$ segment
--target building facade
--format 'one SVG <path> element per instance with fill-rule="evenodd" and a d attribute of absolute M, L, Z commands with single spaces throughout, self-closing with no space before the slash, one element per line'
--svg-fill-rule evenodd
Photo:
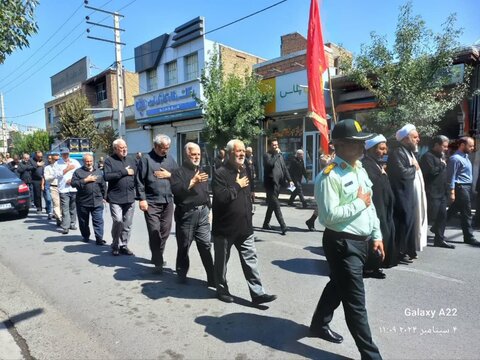
<path fill-rule="evenodd" d="M 100 129 L 106 126 L 110 126 L 118 131 L 118 101 L 116 69 L 110 68 L 100 73 L 93 76 L 89 76 L 89 59 L 85 57 L 51 77 L 51 84 L 53 100 L 44 104 L 45 110 L 46 128 L 48 132 L 54 136 L 58 136 L 59 112 L 60 106 L 66 102 L 69 98 L 78 94 L 84 94 L 88 99 L 90 106 L 89 110 L 91 111 L 94 117 L 96 125 Z M 128 129 L 137 127 L 133 111 L 134 96 L 139 92 L 138 74 L 123 70 L 124 80 L 123 88 L 125 92 L 125 108 L 124 113 L 125 123 L 121 126 Z"/>
<path fill-rule="evenodd" d="M 269 136 L 277 138 L 287 163 L 295 154 L 296 150 L 303 149 L 305 153 L 304 158 L 309 180 L 313 180 L 316 175 L 320 170 L 319 153 L 320 142 L 319 133 L 312 120 L 306 117 L 308 109 L 308 86 L 306 66 L 306 53 L 307 39 L 297 32 L 281 36 L 281 56 L 264 62 L 260 64 L 254 65 L 254 71 L 263 78 L 262 82 L 274 91 L 274 98 L 266 107 L 266 119 L 264 126 L 266 136 L 259 144 L 257 152 L 258 156 L 257 161 L 261 161 L 261 155 L 266 149 L 266 141 Z M 331 43 L 327 43 L 324 48 L 329 67 L 330 75 L 334 76 L 339 73 L 338 60 L 342 54 L 349 54 L 346 50 Z M 325 101 L 327 113 L 331 112 L 331 104 L 327 72 L 324 76 Z"/>
<path fill-rule="evenodd" d="M 205 21 L 203 17 L 198 17 L 178 27 L 171 33 L 166 33 L 135 48 L 135 68 L 139 75 L 140 92 L 135 98 L 134 112 L 136 121 L 145 131 L 136 133 L 128 138 L 130 148 L 140 151 L 148 151 L 152 148 L 151 140 L 154 136 L 161 133 L 170 136 L 172 143 L 170 152 L 178 162 L 182 162 L 182 149 L 187 142 L 193 141 L 201 145 L 203 166 L 210 167 L 213 163 L 213 150 L 209 148 L 203 139 L 201 133 L 204 126 L 204 121 L 202 111 L 193 96 L 203 99 L 203 92 L 200 80 L 201 74 L 214 51 L 217 51 L 225 73 L 234 73 L 243 74 L 245 69 L 251 69 L 252 65 L 261 63 L 264 59 L 214 42 L 206 39 L 204 34 Z"/>

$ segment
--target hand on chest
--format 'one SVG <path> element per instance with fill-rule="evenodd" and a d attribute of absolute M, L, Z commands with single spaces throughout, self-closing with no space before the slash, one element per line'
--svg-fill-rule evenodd
<path fill-rule="evenodd" d="M 371 193 L 372 183 L 367 176 L 361 176 L 358 173 L 350 172 L 340 177 L 342 192 L 342 196 L 345 200 L 350 201 L 354 200 L 358 195 L 358 191 L 361 186 L 362 189 L 362 193 Z"/>

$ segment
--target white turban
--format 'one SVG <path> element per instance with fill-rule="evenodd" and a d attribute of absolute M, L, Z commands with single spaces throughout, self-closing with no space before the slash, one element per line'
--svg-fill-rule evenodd
<path fill-rule="evenodd" d="M 406 124 L 400 129 L 396 132 L 396 137 L 397 141 L 401 141 L 403 139 L 408 136 L 411 131 L 416 130 L 416 127 L 412 124 Z"/>
<path fill-rule="evenodd" d="M 377 135 L 373 138 L 365 142 L 365 150 L 368 150 L 373 147 L 380 143 L 385 142 L 387 142 L 386 138 L 381 134 Z"/>

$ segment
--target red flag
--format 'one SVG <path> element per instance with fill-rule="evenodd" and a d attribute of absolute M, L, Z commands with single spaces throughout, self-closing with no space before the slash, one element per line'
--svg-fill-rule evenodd
<path fill-rule="evenodd" d="M 308 111 L 307 116 L 312 118 L 314 124 L 320 133 L 321 141 L 321 146 L 325 154 L 329 154 L 328 126 L 325 107 L 324 90 L 322 75 L 328 66 L 325 56 L 323 39 L 320 18 L 320 14 L 317 0 L 311 0 L 307 41 L 307 52 L 306 56 L 308 84 Z"/>

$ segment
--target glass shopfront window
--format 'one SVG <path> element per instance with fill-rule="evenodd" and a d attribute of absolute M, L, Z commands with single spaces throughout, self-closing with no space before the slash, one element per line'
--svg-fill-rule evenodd
<path fill-rule="evenodd" d="M 280 148 L 287 163 L 295 156 L 296 150 L 303 149 L 303 118 L 296 118 L 294 119 L 282 120 L 278 120 L 269 123 L 269 129 L 268 133 L 270 138 L 277 138 L 279 143 Z"/>
<path fill-rule="evenodd" d="M 201 166 L 205 172 L 209 173 L 209 177 L 211 177 L 212 171 L 214 164 L 214 154 L 213 150 L 209 145 L 209 144 L 202 139 L 201 131 L 190 131 L 192 132 L 178 133 L 178 144 L 179 144 L 177 157 L 179 165 L 182 164 L 185 157 L 184 151 L 184 147 L 188 142 L 192 142 L 196 143 L 200 146 L 201 152 Z"/>

